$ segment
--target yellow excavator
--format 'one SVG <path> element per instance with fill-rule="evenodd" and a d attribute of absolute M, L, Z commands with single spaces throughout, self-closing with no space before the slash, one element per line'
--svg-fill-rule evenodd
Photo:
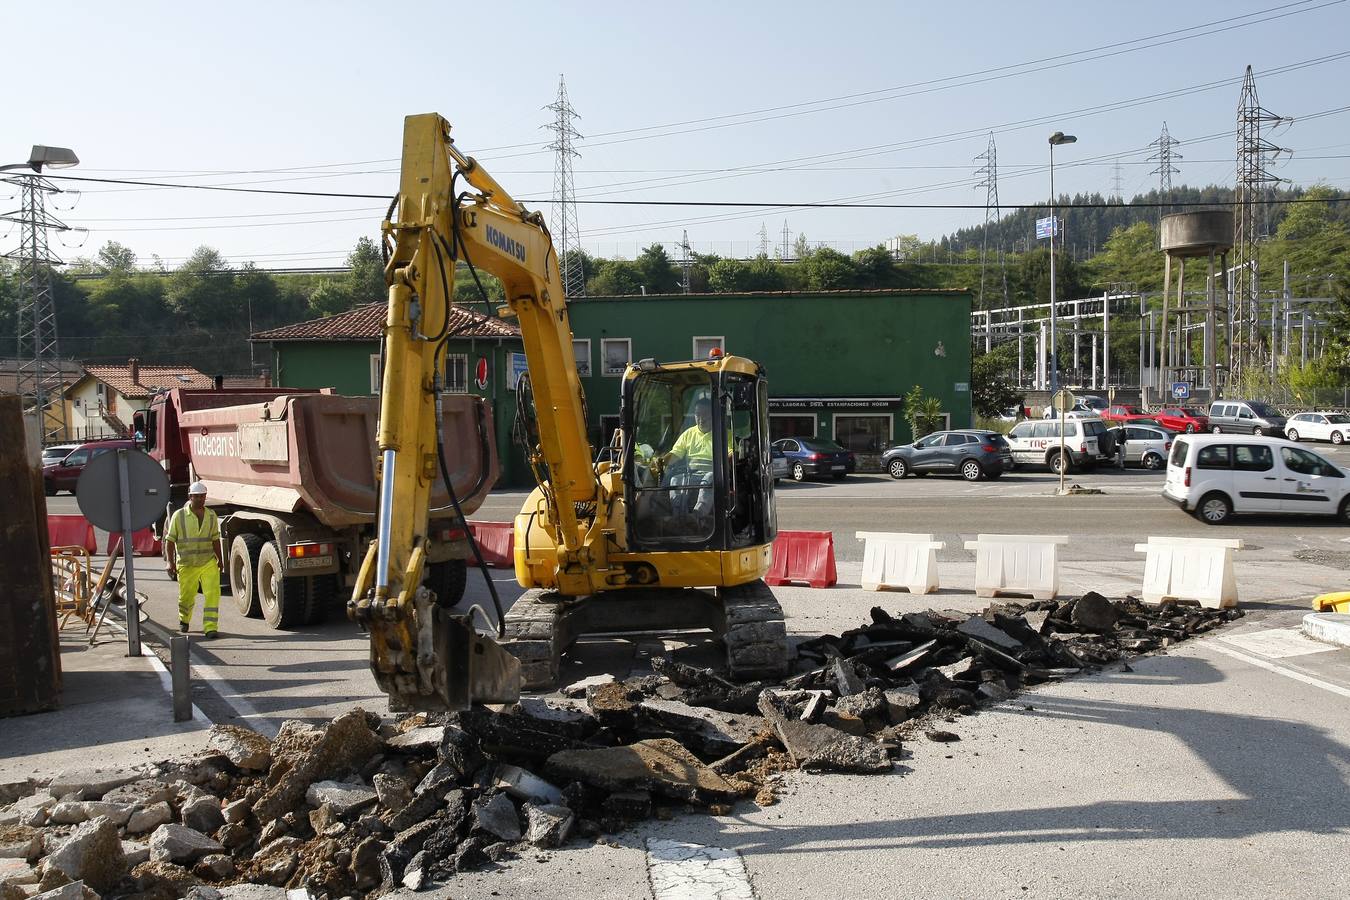
<path fill-rule="evenodd" d="M 463 709 L 474 703 L 511 702 L 524 689 L 554 688 L 562 655 L 580 635 L 710 628 L 725 644 L 729 674 L 738 680 L 779 677 L 788 667 L 788 646 L 781 608 L 764 581 L 776 528 L 764 368 L 750 359 L 716 353 L 707 359 L 660 363 L 648 358 L 629 364 L 622 378 L 620 425 L 598 459 L 586 429 L 585 406 L 555 248 L 541 214 L 523 208 L 476 161 L 455 148 L 449 123 L 437 114 L 406 117 L 399 192 L 383 225 L 389 303 L 383 339 L 383 393 L 378 436 L 381 488 L 377 539 L 363 559 L 348 614 L 370 632 L 372 671 L 392 702 L 414 709 Z M 518 423 L 538 483 L 514 521 L 516 579 L 527 591 L 494 624 L 478 606 L 465 613 L 446 608 L 424 582 L 430 489 L 438 474 L 449 485 L 437 418 L 455 272 L 460 264 L 470 271 L 486 303 L 479 271 L 496 276 L 506 296 L 496 314 L 519 324 L 528 368 L 517 387 Z"/>

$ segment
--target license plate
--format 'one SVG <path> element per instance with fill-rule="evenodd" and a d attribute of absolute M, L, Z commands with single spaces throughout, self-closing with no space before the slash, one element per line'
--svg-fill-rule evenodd
<path fill-rule="evenodd" d="M 289 568 L 315 568 L 329 566 L 333 565 L 334 561 L 333 557 L 329 556 L 315 556 L 317 557 L 299 558 L 289 560 Z"/>
<path fill-rule="evenodd" d="M 844 465 L 833 465 L 831 470 L 838 471 L 842 471 L 847 467 Z"/>

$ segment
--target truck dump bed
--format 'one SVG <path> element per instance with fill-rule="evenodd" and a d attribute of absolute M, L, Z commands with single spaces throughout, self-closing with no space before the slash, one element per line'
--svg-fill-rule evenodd
<path fill-rule="evenodd" d="M 189 454 L 197 477 L 206 483 L 210 504 L 264 509 L 282 513 L 307 511 L 327 527 L 341 527 L 374 522 L 378 505 L 376 429 L 380 399 L 347 397 L 328 394 L 277 395 L 266 402 L 184 411 L 179 416 L 180 437 Z M 448 472 L 465 515 L 479 507 L 499 474 L 488 402 L 471 395 L 444 395 L 443 437 Z M 455 516 L 449 497 L 439 476 L 431 494 L 432 519 Z"/>

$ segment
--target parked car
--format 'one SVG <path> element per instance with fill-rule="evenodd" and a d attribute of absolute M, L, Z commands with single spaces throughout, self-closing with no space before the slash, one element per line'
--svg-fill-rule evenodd
<path fill-rule="evenodd" d="M 1209 409 L 1210 428 L 1213 433 L 1244 433 L 1260 435 L 1283 436 L 1287 422 L 1286 418 L 1279 410 L 1258 401 L 1228 400 L 1214 402 Z"/>
<path fill-rule="evenodd" d="M 1172 446 L 1174 435 L 1161 428 L 1135 423 L 1130 423 L 1108 429 L 1111 439 L 1112 448 L 1118 447 L 1122 436 L 1125 438 L 1125 465 L 1138 464 L 1147 469 L 1156 470 L 1162 469 L 1166 463 Z"/>
<path fill-rule="evenodd" d="M 784 454 L 788 463 L 790 477 L 799 482 L 811 477 L 823 477 L 828 476 L 841 480 L 856 471 L 856 458 L 853 453 L 832 440 L 816 438 L 785 438 L 774 442 L 772 446 Z"/>
<path fill-rule="evenodd" d="M 1099 417 L 1102 411 L 1107 407 L 1107 403 L 1103 398 L 1091 395 L 1076 397 L 1072 410 L 1067 411 L 1066 415 L 1071 416 L 1076 414 L 1094 417 Z M 1052 404 L 1044 407 L 1041 418 L 1057 418 L 1059 413 Z"/>
<path fill-rule="evenodd" d="M 1016 465 L 1047 465 L 1057 474 L 1064 465 L 1069 472 L 1076 467 L 1090 468 L 1095 466 L 1105 451 L 1103 442 L 1106 438 L 1106 427 L 1100 418 L 1073 418 L 1065 421 L 1063 443 L 1065 459 L 1061 458 L 1060 422 L 1056 420 L 1042 421 L 1025 421 L 1012 428 L 1007 437 Z"/>
<path fill-rule="evenodd" d="M 1006 439 L 998 432 L 983 430 L 938 431 L 910 444 L 893 447 L 882 455 L 882 467 L 893 478 L 899 479 L 911 474 L 959 474 L 970 482 L 985 478 L 996 479 L 1014 466 L 1011 449 Z"/>
<path fill-rule="evenodd" d="M 68 443 L 57 444 L 44 447 L 41 453 L 41 466 L 45 467 L 59 462 L 72 451 L 77 448 L 80 444 Z"/>
<path fill-rule="evenodd" d="M 1344 443 L 1350 436 L 1350 417 L 1342 413 L 1330 412 L 1311 412 L 1297 414 L 1289 418 L 1286 424 L 1285 435 L 1290 441 L 1298 441 L 1302 439 L 1315 440 L 1326 440 L 1338 445 Z"/>
<path fill-rule="evenodd" d="M 1101 413 L 1101 417 L 1105 422 L 1120 424 L 1141 419 L 1149 418 L 1150 414 L 1146 412 L 1140 407 L 1132 405 L 1118 404 L 1109 407 Z"/>
<path fill-rule="evenodd" d="M 776 483 L 790 474 L 790 466 L 786 456 L 776 445 L 771 447 L 771 470 L 774 482 Z"/>
<path fill-rule="evenodd" d="M 1220 525 L 1238 513 L 1293 513 L 1331 515 L 1350 525 L 1350 472 L 1311 451 L 1293 445 L 1284 439 L 1259 436 L 1187 435 L 1174 440 L 1162 496 L 1209 524 Z"/>
<path fill-rule="evenodd" d="M 74 493 L 78 479 L 85 465 L 92 459 L 104 453 L 118 449 L 137 449 L 138 445 L 133 439 L 113 439 L 91 442 L 79 445 L 58 462 L 44 466 L 43 473 L 45 492 L 47 496 L 53 496 L 63 490 Z"/>
<path fill-rule="evenodd" d="M 1183 433 L 1206 433 L 1209 429 L 1209 420 L 1205 410 L 1195 407 L 1166 407 L 1161 409 L 1153 416 L 1160 425 L 1172 431 Z"/>

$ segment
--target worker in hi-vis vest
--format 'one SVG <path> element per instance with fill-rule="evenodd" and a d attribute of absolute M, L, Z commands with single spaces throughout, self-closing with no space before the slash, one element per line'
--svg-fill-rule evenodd
<path fill-rule="evenodd" d="M 204 596 L 203 621 L 204 638 L 214 639 L 217 631 L 220 590 L 220 577 L 223 566 L 219 544 L 220 537 L 218 516 L 205 505 L 207 490 L 203 482 L 197 481 L 189 485 L 188 504 L 175 512 L 171 518 L 166 537 L 169 560 L 169 574 L 178 578 L 180 632 L 188 633 L 198 587 Z"/>

